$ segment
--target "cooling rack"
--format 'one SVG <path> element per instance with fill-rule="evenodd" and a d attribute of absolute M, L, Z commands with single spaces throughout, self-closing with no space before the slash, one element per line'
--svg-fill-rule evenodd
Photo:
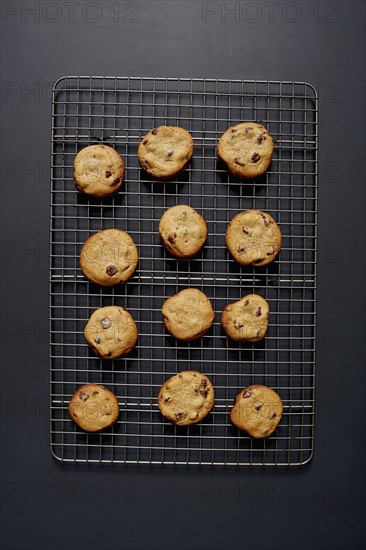
<path fill-rule="evenodd" d="M 53 91 L 52 118 L 50 260 L 50 440 L 53 456 L 64 462 L 229 465 L 300 465 L 310 460 L 314 449 L 315 384 L 317 188 L 317 93 L 310 84 L 299 82 L 216 80 L 212 79 L 66 76 L 57 81 Z M 101 288 L 84 279 L 79 266 L 79 253 L 84 242 L 93 232 L 114 227 L 130 232 L 139 250 L 140 260 L 137 271 L 127 283 L 113 288 Z M 263 123 L 275 138 L 275 151 L 269 171 L 258 180 L 243 183 L 230 176 L 216 155 L 217 139 L 230 125 L 249 120 Z M 283 248 L 277 260 L 264 268 L 241 266 L 230 257 L 225 245 L 225 230 L 232 216 L 249 207 L 269 212 L 279 224 L 283 235 Z M 198 370 L 209 376 L 215 388 L 215 407 L 202 423 L 185 428 L 172 426 L 160 414 L 156 402 L 160 386 L 169 376 L 186 369 Z M 140 170 L 137 157 L 137 145 L 148 130 L 159 125 L 179 125 L 191 132 L 195 143 L 194 157 L 187 171 L 170 181 L 156 182 Z M 126 161 L 126 180 L 118 194 L 103 200 L 86 197 L 76 191 L 73 181 L 73 159 L 84 146 L 102 142 L 115 148 Z M 128 308 L 139 328 L 138 346 L 125 358 L 106 361 L 95 356 L 86 343 L 82 330 L 95 308 L 115 304 Z M 267 384 L 280 394 L 284 404 L 284 415 L 276 432 L 267 440 L 253 440 L 230 424 L 228 414 L 238 390 L 251 383 Z M 213 328 L 199 341 L 178 342 L 164 330 L 161 317 L 163 300 L 186 287 L 198 287 L 210 298 L 216 313 Z M 201 254 L 190 261 L 173 259 L 159 244 L 158 221 L 167 207 L 186 203 L 202 214 L 208 223 L 209 237 Z M 67 405 L 76 388 L 85 383 L 100 383 L 114 391 L 119 401 L 120 417 L 114 427 L 99 434 L 85 434 L 68 418 Z M 247 293 L 258 293 L 269 302 L 271 312 L 267 338 L 255 344 L 228 341 L 219 323 L 224 305 L 237 300 Z"/>

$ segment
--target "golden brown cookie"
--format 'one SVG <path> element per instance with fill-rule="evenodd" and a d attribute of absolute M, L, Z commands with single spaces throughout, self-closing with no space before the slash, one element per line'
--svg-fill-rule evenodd
<path fill-rule="evenodd" d="M 178 205 L 170 208 L 164 212 L 159 224 L 159 233 L 163 246 L 174 256 L 178 258 L 188 258 L 193 256 L 199 252 L 203 246 L 207 238 L 208 231 L 207 224 L 201 215 L 199 215 L 192 207 L 185 205 Z"/>
<path fill-rule="evenodd" d="M 106 145 L 97 144 L 83 148 L 76 156 L 74 160 L 74 182 L 78 190 L 83 193 L 97 197 L 106 197 L 116 192 L 122 184 L 124 177 L 124 162 L 115 149 Z"/>
<path fill-rule="evenodd" d="M 120 306 L 109 306 L 100 308 L 93 312 L 83 332 L 88 343 L 98 356 L 111 359 L 121 357 L 127 354 L 133 349 L 136 344 L 138 336 L 138 331 L 135 323 L 132 317 L 128 311 Z"/>
<path fill-rule="evenodd" d="M 179 426 L 185 426 L 197 423 L 203 419 L 211 410 L 214 404 L 214 389 L 208 377 L 196 371 L 183 371 L 167 380 L 161 387 L 158 397 L 158 404 L 161 414 L 170 421 Z"/>
<path fill-rule="evenodd" d="M 271 435 L 277 427 L 281 419 L 283 411 L 283 407 L 281 398 L 275 391 L 268 387 L 261 385 L 252 385 L 241 390 L 235 399 L 230 415 L 231 422 L 238 428 L 244 431 L 254 438 L 265 438 Z"/>
<path fill-rule="evenodd" d="M 257 294 L 250 294 L 245 296 L 240 300 L 225 307 L 222 314 L 221 323 L 228 337 L 236 341 L 256 342 L 264 338 L 266 334 L 268 326 L 269 308 L 267 301 Z"/>
<path fill-rule="evenodd" d="M 119 407 L 117 399 L 114 393 L 101 385 L 95 384 L 87 384 L 78 388 L 71 399 L 68 408 L 69 416 L 79 427 L 88 432 L 96 432 L 111 426 L 116 422 L 119 414 Z"/>
<path fill-rule="evenodd" d="M 167 299 L 162 306 L 163 323 L 167 330 L 175 337 L 180 340 L 189 341 L 197 339 L 204 335 L 213 324 L 215 314 L 210 301 L 205 294 L 195 288 L 189 288 L 181 291 L 177 294 Z"/>
<path fill-rule="evenodd" d="M 241 179 L 253 179 L 265 173 L 271 162 L 274 146 L 273 139 L 265 127 L 254 122 L 245 122 L 231 127 L 222 135 L 218 143 L 217 150 L 218 156 L 225 162 L 230 173 L 235 176 Z"/>
<path fill-rule="evenodd" d="M 166 179 L 174 176 L 185 170 L 192 157 L 194 145 L 191 134 L 181 127 L 175 126 L 160 126 L 149 131 L 141 141 L 138 148 L 138 157 L 141 167 L 149 174 L 157 179 Z"/>
<path fill-rule="evenodd" d="M 80 258 L 80 266 L 85 276 L 91 281 L 102 286 L 113 286 L 120 283 L 125 282 L 132 276 L 136 268 L 138 261 L 138 252 L 133 240 L 128 233 L 117 229 L 109 229 L 97 233 L 88 238 L 82 248 Z"/>
<path fill-rule="evenodd" d="M 226 233 L 226 244 L 230 252 L 236 261 L 244 265 L 265 266 L 274 260 L 280 251 L 282 242 L 282 237 L 280 229 L 274 219 L 267 213 L 262 212 L 258 210 L 247 210 L 236 215 L 229 224 Z"/>

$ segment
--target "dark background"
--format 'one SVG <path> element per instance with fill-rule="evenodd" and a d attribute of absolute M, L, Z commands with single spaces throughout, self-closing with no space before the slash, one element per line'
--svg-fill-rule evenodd
<path fill-rule="evenodd" d="M 365 408 L 364 403 L 365 381 L 364 327 L 365 315 L 365 5 L 364 1 L 240 2 L 125 1 L 101 0 L 94 2 L 2 1 L 1 10 L 2 143 L 1 148 L 1 271 L 2 275 L 1 322 L 1 544 L 3 550 L 75 550 L 84 547 L 90 550 L 200 549 L 313 550 L 359 550 L 365 545 Z M 308 81 L 317 87 L 319 95 L 319 167 L 318 316 L 315 455 L 309 464 L 298 469 L 275 469 L 61 465 L 50 455 L 48 428 L 48 259 L 51 89 L 54 81 L 65 74 L 250 79 Z"/>

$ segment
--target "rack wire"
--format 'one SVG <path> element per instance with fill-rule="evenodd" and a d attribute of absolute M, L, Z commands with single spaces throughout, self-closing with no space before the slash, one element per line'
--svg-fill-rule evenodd
<path fill-rule="evenodd" d="M 52 454 L 62 462 L 236 465 L 299 465 L 310 461 L 314 446 L 316 308 L 317 169 L 317 93 L 310 84 L 299 82 L 216 80 L 212 79 L 66 76 L 56 82 L 53 93 L 52 115 L 50 265 L 50 424 Z M 139 250 L 139 266 L 129 282 L 112 288 L 101 288 L 85 279 L 78 264 L 82 245 L 93 232 L 114 227 L 130 232 Z M 229 126 L 250 119 L 264 124 L 275 139 L 274 157 L 268 172 L 257 180 L 245 183 L 231 177 L 216 155 L 216 141 Z M 277 260 L 265 267 L 240 266 L 230 256 L 225 245 L 226 226 L 235 213 L 250 208 L 267 211 L 277 220 L 283 235 L 283 247 Z M 209 376 L 215 388 L 215 408 L 200 424 L 178 428 L 164 419 L 157 408 L 159 386 L 170 376 L 185 369 L 197 370 Z M 138 168 L 137 146 L 147 131 L 160 125 L 180 125 L 192 134 L 195 146 L 193 159 L 187 171 L 168 182 L 155 181 Z M 78 151 L 93 143 L 104 143 L 116 148 L 126 162 L 125 182 L 118 193 L 106 199 L 89 198 L 77 192 L 73 182 L 73 160 Z M 138 346 L 125 358 L 106 361 L 95 356 L 83 337 L 85 323 L 96 308 L 114 304 L 128 308 L 139 328 Z M 284 404 L 284 415 L 276 432 L 267 440 L 254 440 L 230 425 L 229 412 L 238 390 L 252 383 L 266 384 L 279 392 Z M 200 288 L 211 300 L 216 314 L 213 328 L 197 342 L 179 342 L 164 330 L 160 310 L 165 299 L 187 287 Z M 201 255 L 188 261 L 173 259 L 160 244 L 157 225 L 165 209 L 176 204 L 188 204 L 202 214 L 208 223 L 209 237 Z M 69 419 L 67 405 L 77 387 L 85 383 L 101 383 L 116 393 L 121 412 L 115 427 L 98 434 L 86 434 Z M 220 326 L 221 312 L 227 303 L 236 301 L 248 293 L 258 293 L 270 303 L 270 321 L 266 339 L 254 344 L 229 341 Z"/>

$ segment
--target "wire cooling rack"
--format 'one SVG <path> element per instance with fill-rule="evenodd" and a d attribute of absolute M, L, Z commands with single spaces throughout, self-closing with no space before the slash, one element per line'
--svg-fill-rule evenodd
<path fill-rule="evenodd" d="M 310 460 L 313 450 L 315 404 L 314 397 L 316 306 L 317 162 L 317 95 L 311 84 L 295 82 L 67 76 L 57 81 L 53 91 L 52 136 L 50 298 L 50 366 L 51 448 L 55 457 L 66 462 L 250 465 L 301 465 Z M 82 245 L 93 232 L 114 227 L 129 231 L 138 247 L 140 259 L 137 271 L 127 283 L 113 288 L 101 288 L 85 279 L 78 264 Z M 230 176 L 216 154 L 217 140 L 228 126 L 250 120 L 263 123 L 276 140 L 273 160 L 267 175 L 245 184 Z M 238 265 L 230 256 L 225 245 L 225 230 L 231 218 L 240 211 L 252 208 L 267 211 L 277 220 L 283 235 L 283 248 L 278 258 L 269 266 L 258 268 Z M 174 427 L 159 414 L 157 397 L 160 386 L 169 376 L 186 369 L 198 370 L 210 377 L 215 389 L 215 408 L 201 423 L 188 427 Z M 195 146 L 193 159 L 187 171 L 170 181 L 156 182 L 138 168 L 137 146 L 147 131 L 160 125 L 180 125 L 192 133 Z M 76 153 L 88 145 L 102 142 L 115 148 L 126 161 L 126 180 L 118 194 L 106 199 L 89 198 L 76 191 L 73 181 L 73 163 Z M 127 357 L 115 360 L 101 360 L 91 351 L 83 336 L 84 325 L 95 308 L 115 304 L 128 308 L 139 327 L 138 345 Z M 235 396 L 241 388 L 254 383 L 264 384 L 278 391 L 284 403 L 284 415 L 276 432 L 267 440 L 254 440 L 230 425 L 229 412 Z M 198 287 L 210 298 L 216 313 L 214 325 L 202 339 L 190 343 L 177 341 L 164 330 L 160 310 L 165 299 L 186 287 Z M 189 204 L 205 217 L 210 232 L 202 254 L 191 260 L 175 260 L 159 243 L 158 223 L 165 209 L 176 204 Z M 113 428 L 98 434 L 86 434 L 70 421 L 66 408 L 76 388 L 85 383 L 101 383 L 116 393 L 120 408 L 120 418 Z M 254 344 L 228 341 L 220 325 L 221 312 L 227 303 L 236 301 L 248 293 L 258 293 L 270 303 L 270 321 L 266 339 Z"/>

